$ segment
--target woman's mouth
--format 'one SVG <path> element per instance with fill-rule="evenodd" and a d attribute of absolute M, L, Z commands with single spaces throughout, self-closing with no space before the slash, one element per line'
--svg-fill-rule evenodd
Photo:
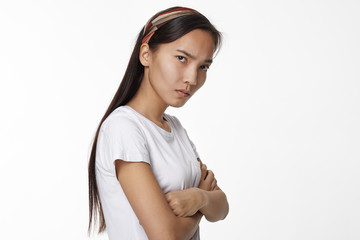
<path fill-rule="evenodd" d="M 190 95 L 190 93 L 184 90 L 176 90 L 177 93 L 182 97 L 189 97 Z"/>

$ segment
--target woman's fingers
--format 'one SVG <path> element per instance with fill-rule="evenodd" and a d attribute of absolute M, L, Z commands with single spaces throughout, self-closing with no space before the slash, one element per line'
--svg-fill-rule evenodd
<path fill-rule="evenodd" d="M 219 189 L 217 185 L 217 181 L 215 178 L 213 171 L 207 169 L 207 168 L 206 164 L 203 164 L 199 159 L 201 171 L 201 177 L 198 188 L 208 191 L 211 191 Z"/>
<path fill-rule="evenodd" d="M 201 167 L 201 179 L 205 179 L 207 176 L 207 168 L 206 164 L 202 164 Z"/>
<path fill-rule="evenodd" d="M 205 181 L 209 181 L 210 182 L 214 179 L 214 175 L 213 171 L 209 170 L 207 170 L 207 175 L 205 177 Z"/>
<path fill-rule="evenodd" d="M 214 179 L 211 184 L 211 191 L 215 190 L 215 189 L 217 186 L 217 181 L 214 177 Z"/>
<path fill-rule="evenodd" d="M 208 170 L 208 174 L 205 180 L 205 181 L 209 186 L 210 190 L 213 191 L 217 186 L 217 181 L 213 172 L 214 171 Z"/>
<path fill-rule="evenodd" d="M 195 188 L 189 188 L 189 189 L 174 191 L 165 194 L 165 196 L 171 209 L 176 216 L 185 217 L 189 216 L 193 216 L 201 207 L 203 203 L 202 204 L 202 200 L 198 197 L 198 193 L 199 191 Z"/>

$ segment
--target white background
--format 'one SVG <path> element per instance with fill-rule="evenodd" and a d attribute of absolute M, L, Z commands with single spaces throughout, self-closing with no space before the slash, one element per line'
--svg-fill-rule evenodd
<path fill-rule="evenodd" d="M 155 12 L 176 5 L 193 7 L 207 16 L 224 35 L 224 44 L 209 72 L 206 84 L 183 108 L 167 110 L 180 118 L 196 145 L 203 161 L 214 171 L 220 186 L 226 192 L 230 205 L 230 212 L 226 220 L 216 223 L 201 222 L 201 239 L 282 240 L 299 239 L 360 239 L 360 70 L 360 2 L 355 0 L 253 1 L 129 1 L 19 1 L 1 0 L 0 5 L 0 159 L 0 215 L 0 239 L 87 239 L 88 204 L 87 195 L 87 164 L 92 140 L 98 124 L 119 85 L 139 30 Z M 92 239 L 107 239 L 105 234 Z"/>

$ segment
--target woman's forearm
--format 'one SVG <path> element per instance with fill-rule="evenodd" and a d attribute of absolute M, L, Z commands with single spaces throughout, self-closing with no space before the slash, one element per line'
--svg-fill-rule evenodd
<path fill-rule="evenodd" d="M 197 229 L 203 215 L 201 212 L 199 212 L 190 217 L 177 217 L 177 219 L 173 224 L 174 236 L 175 234 L 174 239 L 182 239 L 186 240 L 191 238 L 195 233 Z"/>
<path fill-rule="evenodd" d="M 169 205 L 175 215 L 181 217 L 192 216 L 199 211 L 205 216 L 207 220 L 213 222 L 224 219 L 228 213 L 229 208 L 226 196 L 220 188 L 216 187 L 214 190 L 210 191 L 198 188 L 193 188 L 181 190 L 170 192 L 165 195 Z"/>
<path fill-rule="evenodd" d="M 221 190 L 219 189 L 211 191 L 207 191 L 205 190 L 199 189 L 204 196 L 205 200 L 205 203 L 203 207 L 198 210 L 205 216 L 208 221 L 213 222 L 220 220 L 222 220 L 227 216 L 229 209 L 229 207 L 227 199 L 225 193 Z"/>

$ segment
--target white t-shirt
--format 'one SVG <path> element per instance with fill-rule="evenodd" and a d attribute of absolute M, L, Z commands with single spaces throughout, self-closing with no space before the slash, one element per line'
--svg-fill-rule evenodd
<path fill-rule="evenodd" d="M 146 162 L 150 165 L 157 180 L 164 194 L 170 191 L 185 189 L 198 186 L 201 174 L 200 164 L 197 160 L 198 154 L 194 145 L 191 141 L 178 119 L 167 114 L 163 115 L 171 128 L 171 132 L 167 132 L 145 117 L 128 106 L 121 106 L 114 110 L 103 123 L 100 129 L 97 145 L 96 160 L 96 178 L 102 206 L 107 228 L 107 232 L 110 240 L 125 240 L 129 239 L 144 240 L 148 239 L 145 232 L 127 199 L 116 176 L 115 165 L 115 160 L 119 159 L 131 162 Z M 192 238 L 192 240 L 199 239 L 199 229 Z"/>

